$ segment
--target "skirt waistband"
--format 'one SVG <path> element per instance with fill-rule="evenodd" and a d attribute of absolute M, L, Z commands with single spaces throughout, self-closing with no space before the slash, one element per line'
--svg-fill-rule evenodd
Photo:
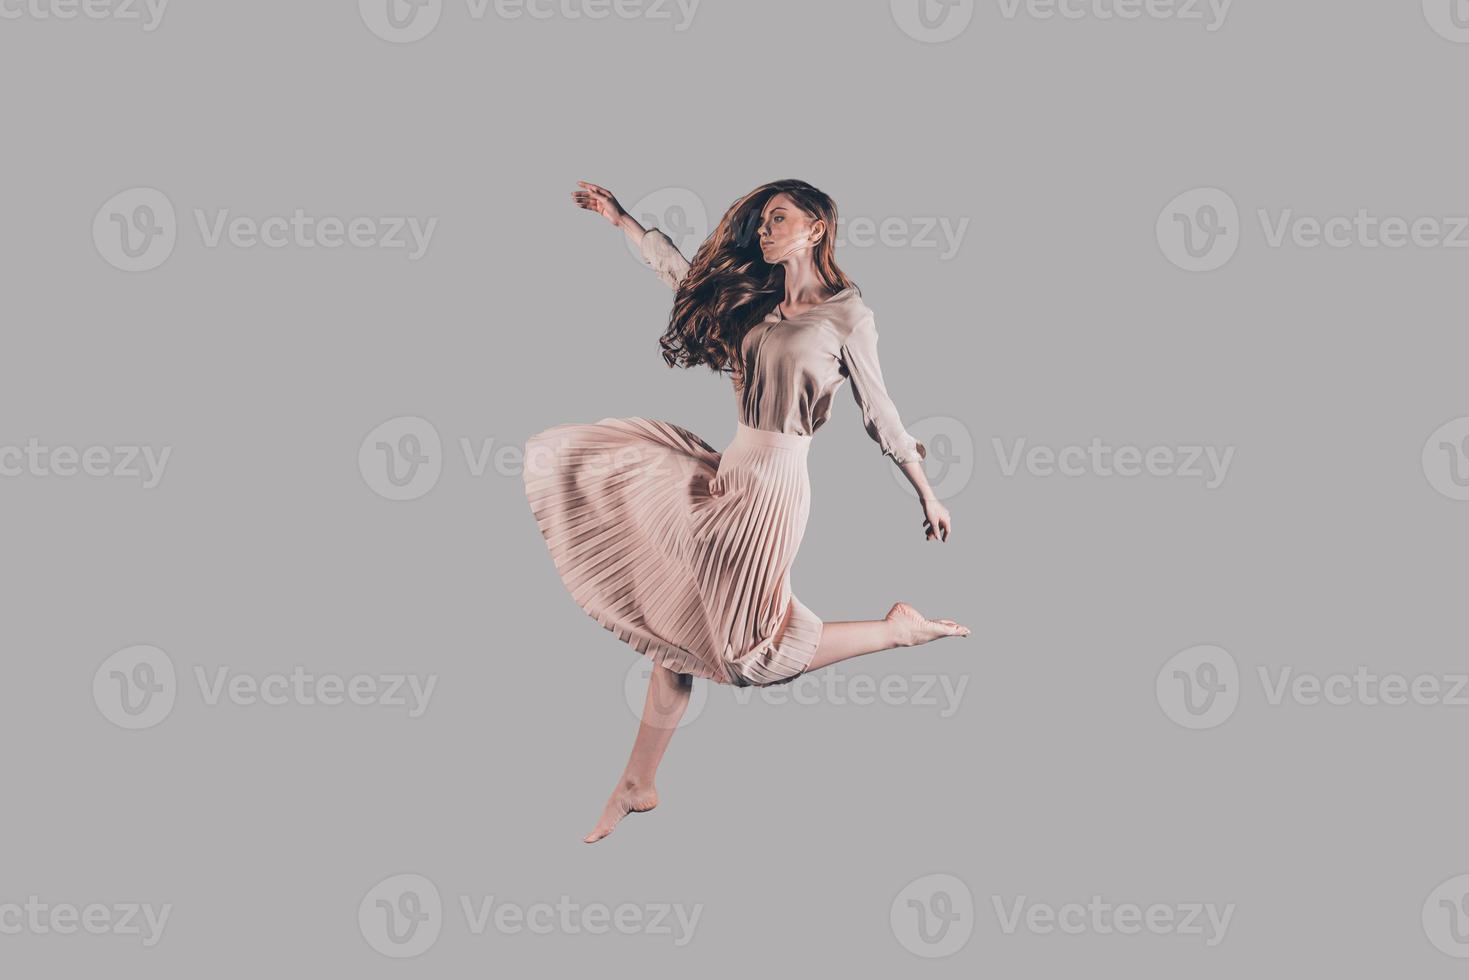
<path fill-rule="evenodd" d="M 731 445 L 741 445 L 794 450 L 803 453 L 808 451 L 813 437 L 809 435 L 790 433 L 754 428 L 742 422 L 737 422 L 737 430 Z"/>

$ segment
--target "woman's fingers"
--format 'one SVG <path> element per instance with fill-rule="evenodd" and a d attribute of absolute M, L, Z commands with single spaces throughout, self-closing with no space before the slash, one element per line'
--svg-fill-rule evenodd
<path fill-rule="evenodd" d="M 951 530 L 951 523 L 946 519 L 942 519 L 936 523 L 931 521 L 925 517 L 923 523 L 925 530 L 925 539 L 937 539 L 945 542 Z"/>
<path fill-rule="evenodd" d="M 573 202 L 580 207 L 610 217 L 610 206 L 601 198 L 586 192 L 572 192 Z"/>
<path fill-rule="evenodd" d="M 594 205 L 611 196 L 608 193 L 595 185 L 591 185 L 584 181 L 578 181 L 587 189 L 572 192 L 574 198 L 590 202 Z"/>
<path fill-rule="evenodd" d="M 611 192 L 599 186 L 586 181 L 579 181 L 577 182 L 587 188 L 588 192 L 597 197 L 609 200 L 613 197 Z"/>

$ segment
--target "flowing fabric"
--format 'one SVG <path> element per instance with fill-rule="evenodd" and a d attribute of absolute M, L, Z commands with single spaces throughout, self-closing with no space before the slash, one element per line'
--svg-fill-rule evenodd
<path fill-rule="evenodd" d="M 640 418 L 608 418 L 596 423 L 566 423 L 538 433 L 527 442 L 524 474 L 528 500 L 564 584 L 584 611 L 626 643 L 671 670 L 738 686 L 779 684 L 805 671 L 820 640 L 822 620 L 791 594 L 790 570 L 806 527 L 810 502 L 807 458 L 811 437 L 759 430 L 740 424 L 732 443 L 720 454 L 691 432 L 672 423 Z"/>

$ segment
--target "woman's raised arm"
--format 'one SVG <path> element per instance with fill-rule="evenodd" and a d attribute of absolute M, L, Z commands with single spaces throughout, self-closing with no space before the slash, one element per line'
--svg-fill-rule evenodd
<path fill-rule="evenodd" d="M 643 233 L 639 243 L 643 259 L 668 286 L 676 291 L 681 280 L 691 265 L 666 234 L 657 228 L 652 228 Z M 638 223 L 629 218 L 635 227 Z"/>
<path fill-rule="evenodd" d="M 675 290 L 690 264 L 667 235 L 658 229 L 644 229 L 639 222 L 624 210 L 614 196 L 604 188 L 586 181 L 577 181 L 582 189 L 572 192 L 573 201 L 580 207 L 601 214 L 614 225 L 622 229 L 634 246 L 638 248 L 645 263 L 651 267 L 662 281 Z"/>

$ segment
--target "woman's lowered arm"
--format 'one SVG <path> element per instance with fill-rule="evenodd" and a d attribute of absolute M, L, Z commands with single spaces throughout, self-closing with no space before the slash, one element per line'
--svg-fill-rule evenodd
<path fill-rule="evenodd" d="M 886 456 L 892 458 L 915 488 L 924 509 L 925 538 L 946 541 L 951 528 L 951 520 L 947 508 L 935 497 L 920 462 L 926 455 L 926 447 L 905 430 L 899 414 L 885 387 L 877 351 L 877 332 L 872 311 L 863 309 L 841 349 L 842 366 L 851 383 L 854 397 L 861 411 L 864 428 Z"/>

